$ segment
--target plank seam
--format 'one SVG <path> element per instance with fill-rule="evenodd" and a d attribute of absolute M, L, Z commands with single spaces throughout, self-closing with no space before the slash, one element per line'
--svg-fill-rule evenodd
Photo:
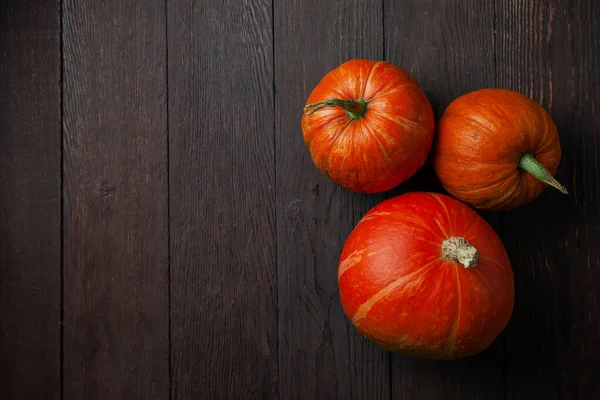
<path fill-rule="evenodd" d="M 60 192 L 60 242 L 59 246 L 60 260 L 60 297 L 59 348 L 59 362 L 60 366 L 59 379 L 59 394 L 61 399 L 64 399 L 64 301 L 64 250 L 65 246 L 64 241 L 65 212 L 64 191 L 64 93 L 64 25 L 63 21 L 64 5 L 62 0 L 58 0 L 59 36 L 59 77 L 60 131 L 60 150 L 59 154 L 60 172 L 59 182 Z"/>
<path fill-rule="evenodd" d="M 494 77 L 493 75 L 494 84 L 497 88 L 498 82 L 497 57 L 497 9 L 496 11 L 497 4 L 497 0 L 494 0 L 493 5 L 493 53 L 492 57 L 493 63 Z"/>
<path fill-rule="evenodd" d="M 170 125 L 169 102 L 169 68 L 168 45 L 169 41 L 168 30 L 168 0 L 165 0 L 164 5 L 165 37 L 165 103 L 166 125 L 166 171 L 167 181 L 166 185 L 167 191 L 167 273 L 167 291 L 168 321 L 167 338 L 168 358 L 167 362 L 168 366 L 168 399 L 171 400 L 173 395 L 172 391 L 173 385 L 172 358 L 171 305 L 171 206 L 170 185 L 171 181 L 170 166 L 171 159 L 170 154 Z"/>
<path fill-rule="evenodd" d="M 381 0 L 381 5 L 382 21 L 381 19 L 382 29 L 382 56 L 384 60 L 387 60 L 386 53 L 386 42 L 385 38 L 386 34 L 385 27 L 385 0 Z"/>
<path fill-rule="evenodd" d="M 273 186 L 272 190 L 274 202 L 274 219 L 273 223 L 274 229 L 273 235 L 274 239 L 275 261 L 275 298 L 277 302 L 276 312 L 277 320 L 277 337 L 275 342 L 277 343 L 277 383 L 276 392 L 278 398 L 281 385 L 279 341 L 280 337 L 280 318 L 279 295 L 279 279 L 278 256 L 278 225 L 277 221 L 278 217 L 277 208 L 277 159 L 276 136 L 276 84 L 275 75 L 276 71 L 275 54 L 275 0 L 271 0 L 271 12 L 272 66 L 272 99 L 273 103 L 272 112 L 272 137 L 273 159 Z"/>

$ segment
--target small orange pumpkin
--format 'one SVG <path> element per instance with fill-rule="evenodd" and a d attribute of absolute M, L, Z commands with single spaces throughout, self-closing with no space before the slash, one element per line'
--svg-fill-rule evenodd
<path fill-rule="evenodd" d="M 301 123 L 305 143 L 318 170 L 346 189 L 357 192 L 372 193 L 389 190 L 403 182 L 423 166 L 433 143 L 434 117 L 431 105 L 417 82 L 406 72 L 393 64 L 362 59 L 356 59 L 344 63 L 327 74 L 313 90 L 306 104 Z"/>
<path fill-rule="evenodd" d="M 567 190 L 553 177 L 561 160 L 561 149 L 557 128 L 550 115 L 538 104 L 523 94 L 505 89 L 482 89 L 458 97 L 447 107 L 438 124 L 433 159 L 434 168 L 444 188 L 455 197 L 477 208 L 496 211 L 512 209 L 530 202 L 542 193 L 548 184 L 566 194 Z"/>

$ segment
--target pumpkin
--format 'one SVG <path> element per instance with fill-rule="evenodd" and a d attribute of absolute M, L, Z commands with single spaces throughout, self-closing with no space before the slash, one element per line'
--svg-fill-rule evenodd
<path fill-rule="evenodd" d="M 467 205 L 447 195 L 422 192 L 412 192 L 388 199 L 374 207 L 360 220 L 347 239 L 342 251 L 338 268 L 339 295 L 344 312 L 359 332 L 367 338 L 385 349 L 418 358 L 456 359 L 474 355 L 486 349 L 504 329 L 512 314 L 514 299 L 514 284 L 512 267 L 502 242 L 489 224 Z"/>
<path fill-rule="evenodd" d="M 345 62 L 325 75 L 309 96 L 301 121 L 304 141 L 318 170 L 342 187 L 355 192 L 372 193 L 388 190 L 398 185 L 414 174 L 425 162 L 432 145 L 434 128 L 434 117 L 431 104 L 417 82 L 401 68 L 387 62 L 356 59 Z"/>
<path fill-rule="evenodd" d="M 448 193 L 478 209 L 497 211 L 512 209 L 528 203 L 540 195 L 549 184 L 566 194 L 567 190 L 554 178 L 561 156 L 561 150 L 557 128 L 549 113 L 530 98 L 517 92 L 503 89 L 482 89 L 458 97 L 445 110 L 438 124 L 433 159 L 434 170 Z"/>

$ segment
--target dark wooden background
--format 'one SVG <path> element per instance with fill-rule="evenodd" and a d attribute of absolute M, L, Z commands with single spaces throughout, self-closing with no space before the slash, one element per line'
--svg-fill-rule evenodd
<path fill-rule="evenodd" d="M 0 399 L 600 399 L 600 4 L 597 0 L 421 1 L 289 0 L 1 0 L 0 11 Z M 370 195 L 349 193 L 318 174 L 301 139 L 300 118 L 307 96 L 326 72 L 354 57 L 388 60 L 409 71 L 422 84 L 439 116 L 454 97 L 484 87 L 511 88 L 530 96 L 549 110 L 559 128 L 564 156 L 557 176 L 572 192 L 568 197 L 550 189 L 530 205 L 511 212 L 482 214 L 500 234 L 512 259 L 516 282 L 516 305 L 510 325 L 489 349 L 475 357 L 455 362 L 412 360 L 385 351 L 360 337 L 343 314 L 337 291 L 337 261 L 346 236 L 367 210 L 390 195 L 413 190 L 441 190 L 429 164 L 408 182 L 386 194 Z"/>

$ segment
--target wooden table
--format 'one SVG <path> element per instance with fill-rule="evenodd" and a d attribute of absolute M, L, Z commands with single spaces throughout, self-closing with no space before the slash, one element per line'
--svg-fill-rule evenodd
<path fill-rule="evenodd" d="M 596 0 L 444 1 L 242 0 L 2 0 L 0 11 L 0 399 L 9 399 L 487 399 L 600 399 L 600 3 Z M 568 197 L 549 189 L 532 204 L 508 213 L 481 213 L 499 233 L 512 260 L 516 283 L 516 306 L 509 326 L 490 348 L 478 356 L 455 362 L 413 360 L 384 351 L 361 337 L 344 316 L 337 291 L 337 261 L 346 236 L 370 207 L 395 194 L 417 190 L 442 190 L 429 164 L 408 182 L 386 194 L 360 195 L 343 190 L 317 172 L 303 143 L 299 121 L 306 98 L 322 76 L 342 62 L 357 57 L 388 60 L 412 73 L 427 93 L 438 117 L 453 98 L 484 86 L 510 88 L 530 96 L 550 111 L 560 129 L 563 157 L 557 176 L 570 190 Z"/>

